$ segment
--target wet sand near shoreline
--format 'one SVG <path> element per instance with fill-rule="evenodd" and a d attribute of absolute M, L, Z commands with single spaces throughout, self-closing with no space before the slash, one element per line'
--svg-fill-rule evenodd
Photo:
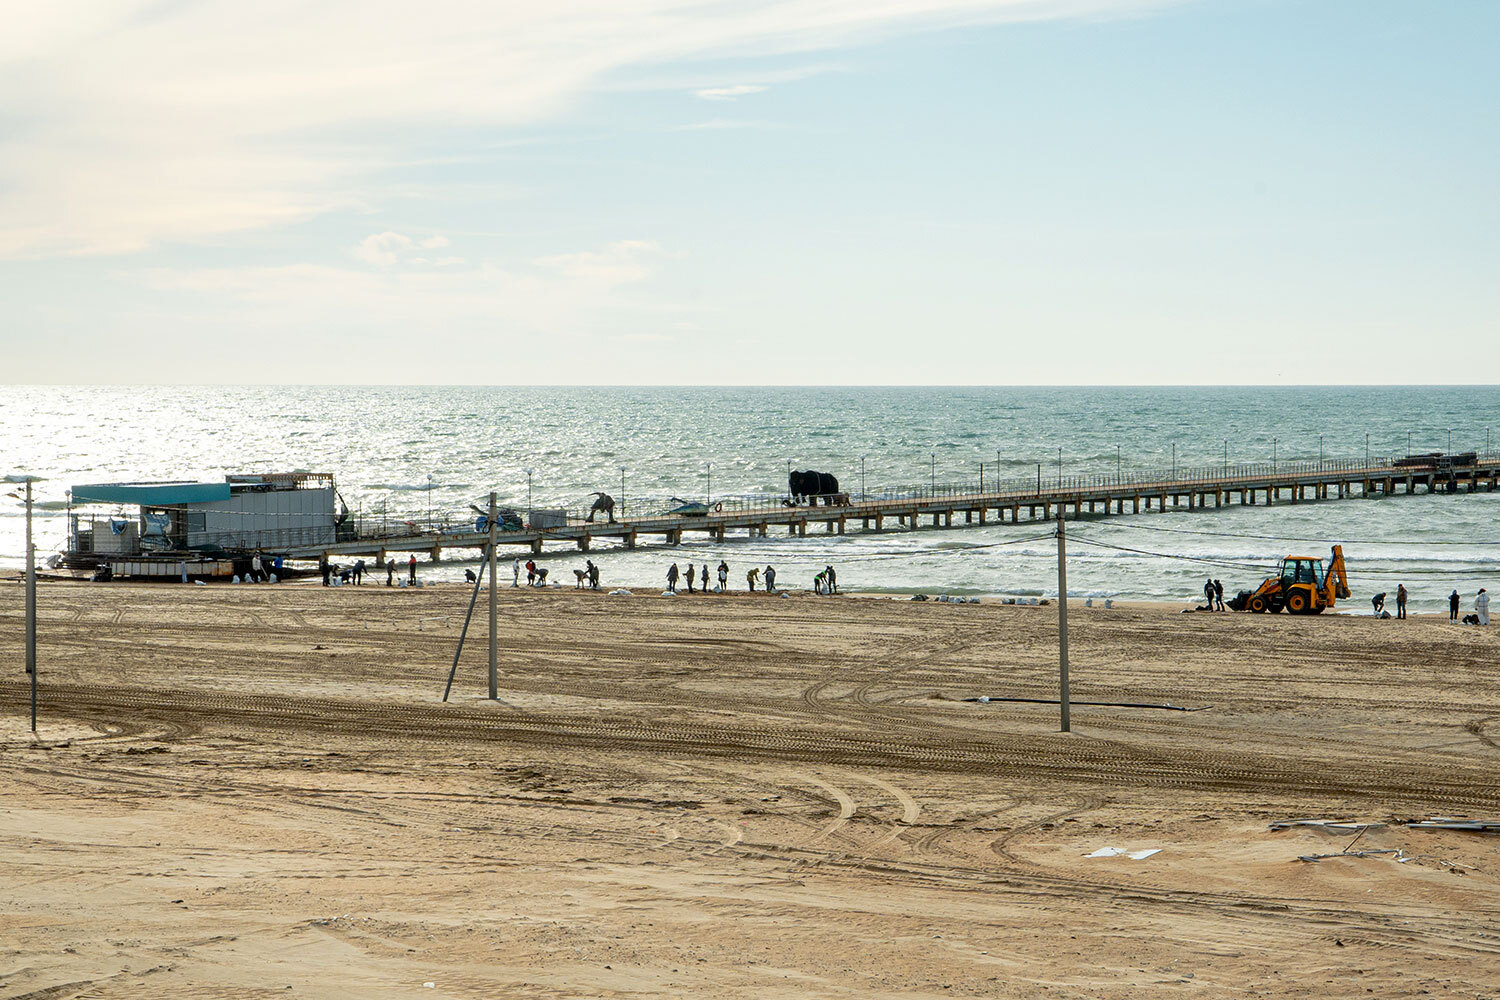
<path fill-rule="evenodd" d="M 1425 619 L 1178 614 L 1175 607 L 1070 605 L 1074 699 L 1190 708 L 1075 707 L 1072 734 L 1058 734 L 1056 705 L 962 699 L 1056 697 L 1056 608 L 738 595 L 681 598 L 502 589 L 500 703 L 485 700 L 486 613 L 477 610 L 450 703 L 440 701 L 469 590 L 44 584 L 41 589 L 41 741 L 26 733 L 20 587 L 0 589 L 0 997 L 641 997 L 802 997 L 1491 996 L 1500 977 L 1500 837 L 1400 825 L 1430 815 L 1500 818 L 1500 633 Z M 1294 816 L 1374 821 L 1354 849 L 1403 852 L 1300 863 L 1299 855 L 1340 852 L 1359 831 L 1267 828 Z M 1149 858 L 1084 857 L 1102 847 L 1161 851 Z"/>

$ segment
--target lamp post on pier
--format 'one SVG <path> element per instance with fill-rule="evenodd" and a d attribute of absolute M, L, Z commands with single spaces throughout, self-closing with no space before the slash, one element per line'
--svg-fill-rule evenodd
<path fill-rule="evenodd" d="M 1121 474 L 1121 446 L 1117 442 L 1117 459 L 1116 482 L 1117 488 L 1121 483 L 1122 479 Z"/>
<path fill-rule="evenodd" d="M 528 511 L 528 528 L 531 518 L 531 513 L 534 508 L 533 501 L 533 479 L 534 469 L 529 467 L 525 469 L 527 477 L 528 491 L 528 503 L 527 507 Z"/>
<path fill-rule="evenodd" d="M 1223 464 L 1223 474 L 1227 479 L 1227 468 L 1228 464 L 1227 459 L 1227 439 L 1224 439 Z"/>
<path fill-rule="evenodd" d="M 1063 464 L 1063 450 L 1061 446 L 1058 447 L 1058 478 L 1059 490 L 1062 486 Z"/>
<path fill-rule="evenodd" d="M 860 489 L 861 502 L 864 502 L 866 498 L 866 461 L 867 455 L 860 455 L 860 471 L 861 491 Z"/>
<path fill-rule="evenodd" d="M 427 492 L 427 512 L 428 530 L 431 531 L 432 527 L 432 500 L 431 493 L 433 485 L 433 476 L 429 473 L 427 477 L 426 494 Z"/>
<path fill-rule="evenodd" d="M 710 507 L 712 503 L 712 462 L 706 462 L 707 484 L 707 502 Z"/>
<path fill-rule="evenodd" d="M 1176 469 L 1177 465 L 1176 449 L 1176 442 L 1172 441 L 1172 478 L 1174 481 L 1177 477 L 1177 473 Z"/>
<path fill-rule="evenodd" d="M 1277 451 L 1279 439 L 1273 436 L 1273 475 L 1275 474 L 1277 467 Z"/>
<path fill-rule="evenodd" d="M 1406 454 L 1409 458 L 1411 454 L 1411 440 L 1412 432 L 1408 429 L 1407 436 L 1407 443 Z"/>
<path fill-rule="evenodd" d="M 620 466 L 620 490 L 621 494 L 620 503 L 620 515 L 622 519 L 625 517 L 626 497 L 625 490 L 625 481 L 626 467 Z"/>
<path fill-rule="evenodd" d="M 1319 470 L 1322 470 L 1324 462 L 1324 435 L 1319 433 Z"/>
<path fill-rule="evenodd" d="M 936 491 L 935 484 L 935 452 L 930 452 L 930 485 L 932 494 L 935 498 Z"/>
<path fill-rule="evenodd" d="M 1452 454 L 1452 428 L 1447 428 L 1447 445 L 1446 454 Z"/>

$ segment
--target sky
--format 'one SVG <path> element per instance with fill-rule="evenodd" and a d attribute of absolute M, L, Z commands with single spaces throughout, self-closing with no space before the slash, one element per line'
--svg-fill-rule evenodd
<path fill-rule="evenodd" d="M 622 384 L 1165 384 L 1494 383 L 1500 292 L 1500 5 L 1490 0 L 626 0 L 259 1 L 81 0 L 64 4 L 0 3 L 0 382 Z"/>

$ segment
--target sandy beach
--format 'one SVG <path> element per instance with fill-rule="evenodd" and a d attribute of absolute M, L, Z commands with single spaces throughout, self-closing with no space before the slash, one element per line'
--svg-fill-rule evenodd
<path fill-rule="evenodd" d="M 1431 620 L 1183 614 L 1164 607 L 1072 608 L 1073 698 L 1171 707 L 1075 706 L 1073 734 L 1059 734 L 1055 705 L 963 699 L 1056 697 L 1056 608 L 811 598 L 610 596 L 568 590 L 501 592 L 501 702 L 484 699 L 486 625 L 481 603 L 450 704 L 439 701 L 468 594 L 456 585 L 429 589 L 44 585 L 41 589 L 41 740 L 26 733 L 21 588 L 6 581 L 0 604 L 0 997 L 802 997 L 1491 996 L 1500 977 L 1500 836 L 1403 826 L 1430 815 L 1500 818 L 1498 633 Z M 1270 829 L 1272 821 L 1310 817 L 1375 823 L 1368 830 Z M 1305 863 L 1298 856 L 1342 852 L 1397 851 Z M 1086 857 L 1106 846 L 1154 856 Z"/>

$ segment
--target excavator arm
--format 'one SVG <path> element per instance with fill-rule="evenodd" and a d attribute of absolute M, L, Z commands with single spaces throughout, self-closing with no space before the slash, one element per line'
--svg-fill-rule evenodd
<path fill-rule="evenodd" d="M 1325 578 L 1323 598 L 1326 605 L 1331 606 L 1335 603 L 1335 599 L 1347 599 L 1352 595 L 1348 583 L 1344 557 L 1341 545 L 1333 545 L 1332 550 L 1332 556 L 1329 568 Z"/>

